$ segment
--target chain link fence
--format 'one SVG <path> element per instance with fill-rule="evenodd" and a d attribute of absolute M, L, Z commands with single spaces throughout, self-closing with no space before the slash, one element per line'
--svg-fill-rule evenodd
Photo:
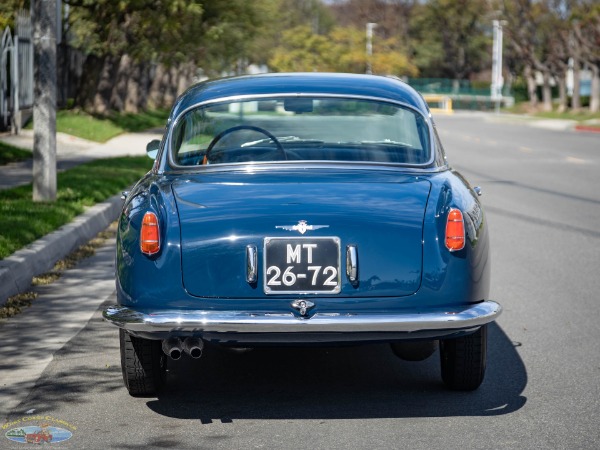
<path fill-rule="evenodd" d="M 496 101 L 492 100 L 490 86 L 474 85 L 470 80 L 458 80 L 439 78 L 408 78 L 407 83 L 421 93 L 426 99 L 430 98 L 435 99 L 436 105 L 430 105 L 437 108 L 438 99 L 447 99 L 451 100 L 452 109 L 457 110 L 467 110 L 490 111 L 496 109 L 497 105 Z M 510 87 L 505 86 L 502 93 L 502 97 L 501 106 L 511 106 L 515 103 Z"/>

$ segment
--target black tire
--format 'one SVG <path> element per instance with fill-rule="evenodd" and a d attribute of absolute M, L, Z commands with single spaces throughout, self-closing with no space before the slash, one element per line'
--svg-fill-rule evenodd
<path fill-rule="evenodd" d="M 143 396 L 156 394 L 165 385 L 166 379 L 166 372 L 167 356 L 162 352 L 161 341 L 144 339 L 132 336 L 121 329 L 119 330 L 120 342 L 121 363 L 124 383 L 131 396 Z"/>
<path fill-rule="evenodd" d="M 470 391 L 478 388 L 481 384 L 485 375 L 487 355 L 487 325 L 483 325 L 475 333 L 462 337 L 453 339 L 441 340 L 440 345 L 441 368 L 442 378 L 447 387 L 454 390 Z"/>
<path fill-rule="evenodd" d="M 391 348 L 395 355 L 399 358 L 406 361 L 423 361 L 432 355 L 435 351 L 437 347 L 437 341 L 433 340 L 425 340 L 423 341 L 411 341 L 390 343 Z"/>

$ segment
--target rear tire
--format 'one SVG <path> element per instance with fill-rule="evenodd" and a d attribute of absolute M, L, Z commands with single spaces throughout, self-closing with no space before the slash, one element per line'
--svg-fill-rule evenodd
<path fill-rule="evenodd" d="M 165 385 L 166 379 L 166 372 L 167 356 L 162 352 L 161 341 L 157 340 L 150 340 L 136 337 L 126 333 L 123 329 L 119 329 L 120 343 L 121 363 L 124 383 L 131 396 L 139 396 L 152 395 L 158 392 Z"/>
<path fill-rule="evenodd" d="M 487 355 L 487 325 L 483 325 L 475 333 L 459 338 L 443 340 L 440 341 L 440 350 L 442 379 L 448 388 L 455 390 L 469 391 L 477 389 L 481 384 L 485 375 Z"/>

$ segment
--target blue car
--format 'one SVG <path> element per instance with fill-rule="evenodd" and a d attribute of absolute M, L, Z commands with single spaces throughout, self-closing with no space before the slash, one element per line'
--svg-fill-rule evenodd
<path fill-rule="evenodd" d="M 117 304 L 104 310 L 104 318 L 119 327 L 123 378 L 130 395 L 151 395 L 164 386 L 169 359 L 201 357 L 205 342 L 242 349 L 266 345 L 362 344 L 388 342 L 396 356 L 406 360 L 423 360 L 440 348 L 442 382 L 452 390 L 474 390 L 483 382 L 486 365 L 487 325 L 498 317 L 502 307 L 489 299 L 490 263 L 487 220 L 477 196 L 481 193 L 450 167 L 427 105 L 419 93 L 397 78 L 367 75 L 308 73 L 246 76 L 203 82 L 188 89 L 173 106 L 162 141 L 149 142 L 147 152 L 155 161 L 153 169 L 128 192 L 118 226 L 116 265 Z"/>

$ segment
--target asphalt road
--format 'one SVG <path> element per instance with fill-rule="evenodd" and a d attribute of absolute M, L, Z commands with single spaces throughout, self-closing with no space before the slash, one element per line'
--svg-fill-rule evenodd
<path fill-rule="evenodd" d="M 338 348 L 312 348 L 260 349 L 239 355 L 210 347 L 199 361 L 184 359 L 172 364 L 167 391 L 157 397 L 131 398 L 121 382 L 117 329 L 101 321 L 99 310 L 68 343 L 56 351 L 34 387 L 28 386 L 18 393 L 22 402 L 10 410 L 8 422 L 36 424 L 45 417 L 74 434 L 70 440 L 52 446 L 67 448 L 260 448 L 339 449 L 440 448 L 595 449 L 600 438 L 600 228 L 600 135 L 547 130 L 487 120 L 480 115 L 458 115 L 436 119 L 451 164 L 485 192 L 482 199 L 491 231 L 493 258 L 492 298 L 505 306 L 498 323 L 490 325 L 488 371 L 481 389 L 471 393 L 448 392 L 440 382 L 438 354 L 423 362 L 410 363 L 397 360 L 386 345 Z M 112 278 L 110 247 L 78 269 L 76 279 L 95 281 L 79 287 L 80 293 L 113 303 L 115 294 L 106 290 L 105 281 Z M 0 448 L 22 448 L 0 435 Z M 16 383 L 8 382 L 2 388 L 9 389 Z"/>

